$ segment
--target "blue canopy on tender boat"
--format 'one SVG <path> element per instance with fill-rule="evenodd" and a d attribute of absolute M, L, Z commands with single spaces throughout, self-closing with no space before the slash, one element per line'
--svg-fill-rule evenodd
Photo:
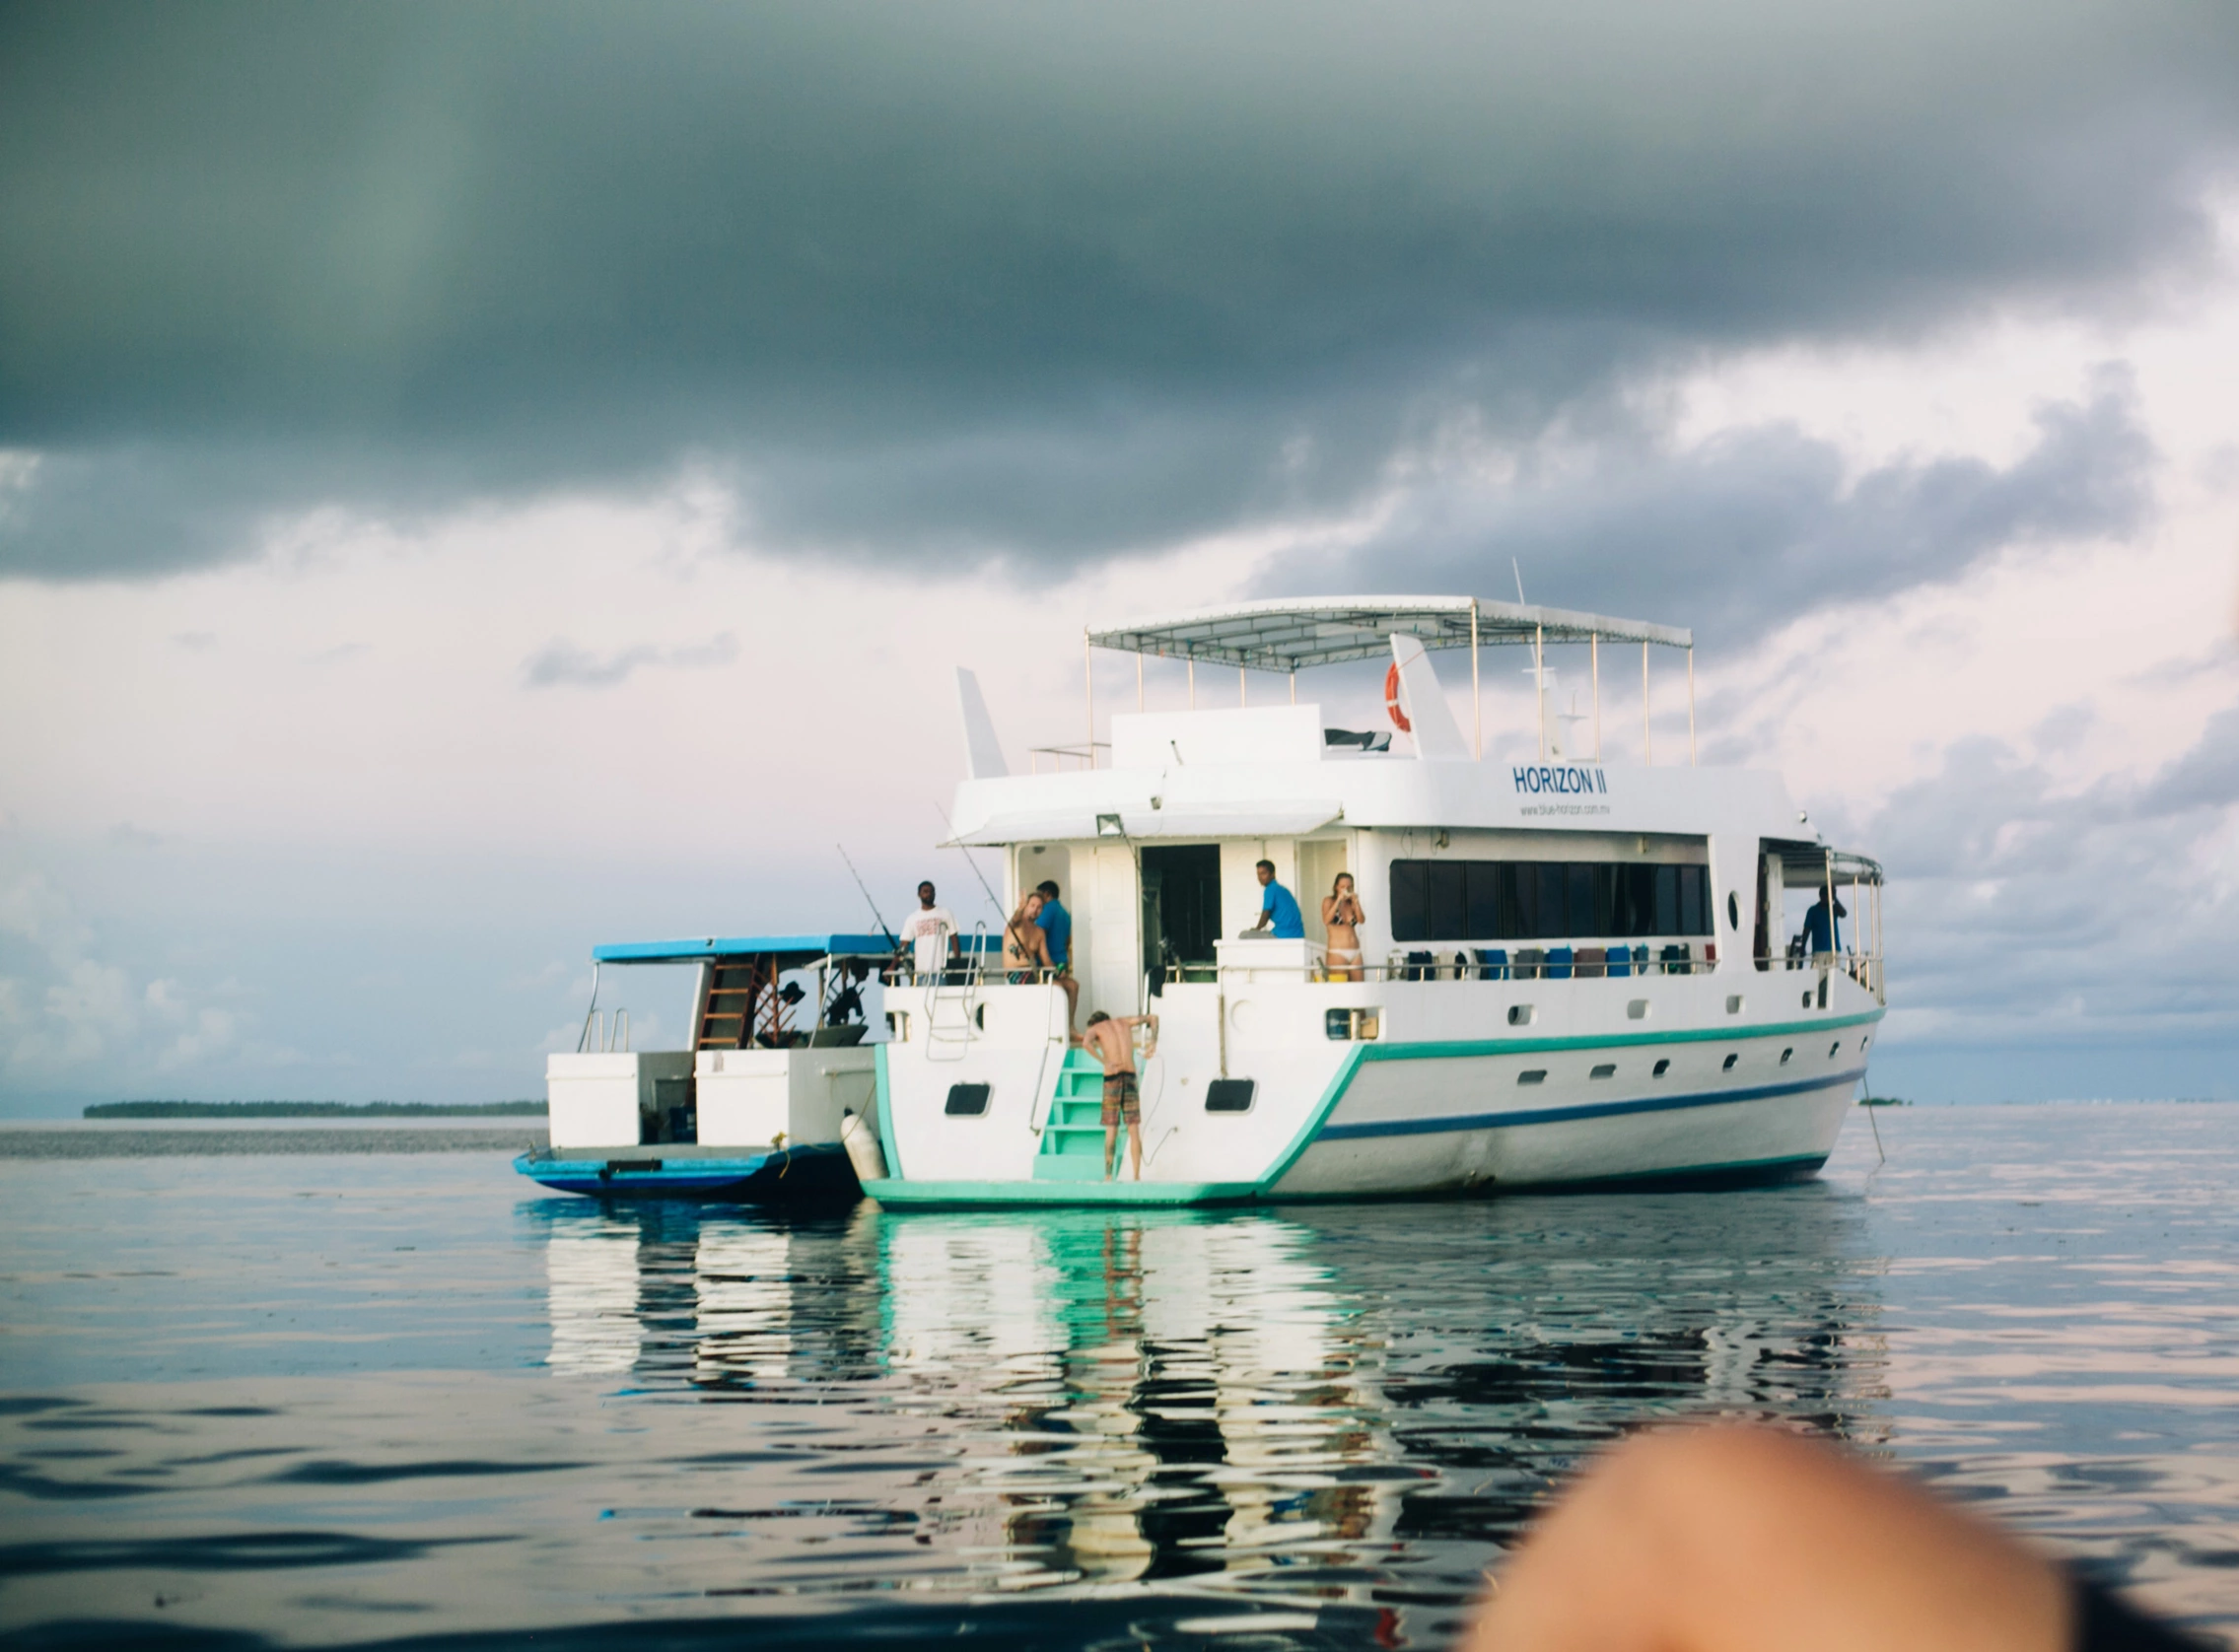
<path fill-rule="evenodd" d="M 594 947 L 593 958 L 599 963 L 682 963 L 725 957 L 775 955 L 805 960 L 829 956 L 886 957 L 894 951 L 893 944 L 884 934 L 817 933 L 771 935 L 695 937 L 665 941 L 609 944 Z M 975 950 L 975 936 L 958 936 L 960 949 L 967 952 Z M 976 937 L 985 948 L 992 951 L 1001 942 L 997 936 Z"/>

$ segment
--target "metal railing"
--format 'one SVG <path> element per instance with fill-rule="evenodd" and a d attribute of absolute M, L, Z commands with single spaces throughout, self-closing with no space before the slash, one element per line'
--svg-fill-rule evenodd
<path fill-rule="evenodd" d="M 594 1007 L 588 1011 L 576 1053 L 629 1053 L 629 1011 L 625 1006 L 606 1011 Z"/>
<path fill-rule="evenodd" d="M 1242 978 L 1294 977 L 1307 984 L 1358 985 L 1366 983 L 1549 982 L 1705 976 L 1716 970 L 1714 954 L 1614 958 L 1527 956 L 1535 948 L 1510 952 L 1504 962 L 1478 955 L 1492 948 L 1460 951 L 1395 952 L 1378 961 L 1363 960 L 1358 977 L 1333 969 L 1321 955 L 1302 964 L 1242 962 L 1168 962 L 1158 978 L 1166 986 L 1212 985 Z M 960 959 L 945 970 L 922 973 L 899 965 L 881 973 L 885 986 L 973 991 L 1004 985 L 1055 986 L 1060 972 L 1047 969 L 1016 969 Z M 1846 976 L 1886 1002 L 1882 958 L 1876 954 L 1849 951 L 1753 960 L 1776 972 Z"/>

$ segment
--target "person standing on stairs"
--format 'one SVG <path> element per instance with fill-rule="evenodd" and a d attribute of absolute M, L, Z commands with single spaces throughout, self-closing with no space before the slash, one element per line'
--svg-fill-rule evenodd
<path fill-rule="evenodd" d="M 1104 1136 L 1104 1181 L 1112 1181 L 1116 1172 L 1117 1131 L 1122 1120 L 1127 1125 L 1129 1157 L 1132 1179 L 1140 1183 L 1142 1163 L 1140 1103 L 1132 1030 L 1140 1025 L 1150 1030 L 1143 1054 L 1146 1062 L 1156 1052 L 1157 1015 L 1113 1017 L 1098 1009 L 1088 1016 L 1082 1047 L 1100 1064 L 1104 1072 L 1101 1117 Z"/>

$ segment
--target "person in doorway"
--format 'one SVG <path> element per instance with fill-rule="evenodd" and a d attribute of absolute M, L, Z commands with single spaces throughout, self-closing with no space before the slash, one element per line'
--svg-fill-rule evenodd
<path fill-rule="evenodd" d="M 1322 920 L 1327 930 L 1326 949 L 1327 977 L 1332 980 L 1361 981 L 1364 979 L 1362 948 L 1357 927 L 1366 920 L 1355 890 L 1355 880 L 1349 872 L 1340 872 L 1334 880 L 1331 894 L 1321 901 Z"/>
<path fill-rule="evenodd" d="M 1832 922 L 1829 911 L 1829 891 L 1823 884 L 1818 890 L 1814 904 L 1808 909 L 1804 920 L 1803 932 L 1805 953 L 1814 955 L 1831 954 L 1841 950 L 1840 920 L 1850 915 L 1837 896 L 1834 901 Z"/>
<path fill-rule="evenodd" d="M 1127 1127 L 1131 1177 L 1140 1183 L 1142 1162 L 1139 1087 L 1132 1031 L 1140 1025 L 1150 1033 L 1142 1055 L 1146 1062 L 1156 1053 L 1157 1015 L 1113 1017 L 1098 1009 L 1089 1015 L 1082 1046 L 1104 1068 L 1101 1117 L 1104 1136 L 1104 1181 L 1112 1181 L 1116 1172 L 1118 1127 L 1123 1121 Z"/>
<path fill-rule="evenodd" d="M 1036 922 L 1044 904 L 1044 898 L 1038 891 L 1027 894 L 1007 922 L 1004 938 L 1004 958 L 1008 981 L 1014 985 L 1030 984 L 1041 978 L 1041 971 L 1054 971 L 1045 933 Z"/>
<path fill-rule="evenodd" d="M 900 941 L 912 949 L 914 973 L 920 982 L 938 979 L 956 950 L 957 928 L 952 915 L 936 903 L 936 887 L 931 881 L 925 881 L 916 886 L 920 908 L 908 916 L 901 927 Z"/>
<path fill-rule="evenodd" d="M 1276 880 L 1276 869 L 1272 860 L 1262 860 L 1255 864 L 1256 875 L 1263 889 L 1262 908 L 1258 919 L 1247 936 L 1270 929 L 1273 938 L 1303 939 L 1302 915 L 1294 894 Z"/>
<path fill-rule="evenodd" d="M 1070 945 L 1072 923 L 1070 914 L 1061 902 L 1059 885 L 1053 880 L 1043 880 L 1035 891 L 1045 898 L 1037 923 L 1045 935 L 1049 956 L 1068 1000 L 1068 1038 L 1072 1038 L 1074 1021 L 1078 1013 L 1079 984 L 1071 966 Z"/>

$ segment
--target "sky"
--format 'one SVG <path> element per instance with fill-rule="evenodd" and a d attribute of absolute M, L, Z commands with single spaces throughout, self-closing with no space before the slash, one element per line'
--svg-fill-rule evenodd
<path fill-rule="evenodd" d="M 926 874 L 961 909 L 974 885 L 939 819 L 962 763 L 946 669 L 974 666 L 1011 749 L 1081 738 L 1081 625 L 1234 597 L 1382 590 L 1512 596 L 1693 628 L 1702 760 L 1780 768 L 1817 827 L 1887 865 L 1890 1006 L 1874 1088 L 1929 1101 L 2239 1093 L 2239 13 L 2212 4 L 1564 5 L 239 5 L 0 4 L 0 1117 L 126 1097 L 487 1100 L 537 1094 L 544 1050 L 574 1046 L 595 941 L 869 923 L 840 844 L 891 918 Z M 1493 753 L 1533 738 L 1518 661 L 1487 655 Z M 1684 683 L 1655 684 L 1655 760 L 1685 751 Z M 1341 719 L 1377 716 L 1371 673 L 1307 684 Z M 1640 760 L 1638 688 L 1610 693 L 1606 756 Z M 683 1034 L 673 982 L 633 1003 L 640 1043 Z M 1110 658 L 1102 703 L 1133 699 L 1133 662 Z M 1179 704 L 1180 677 L 1154 666 L 1152 703 Z"/>

